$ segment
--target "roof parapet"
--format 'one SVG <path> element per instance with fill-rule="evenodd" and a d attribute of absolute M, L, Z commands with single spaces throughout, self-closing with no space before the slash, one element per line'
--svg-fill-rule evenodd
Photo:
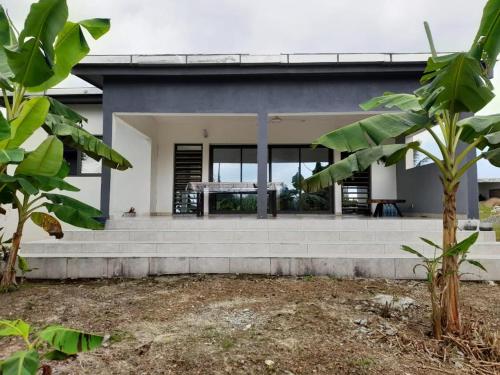
<path fill-rule="evenodd" d="M 143 55 L 139 54 L 127 55 L 89 55 L 82 60 L 82 64 L 115 64 L 138 65 L 247 65 L 272 64 L 284 65 L 301 64 L 355 63 L 376 62 L 384 63 L 401 62 L 425 62 L 431 56 L 430 53 L 295 53 L 293 54 L 179 54 Z"/>

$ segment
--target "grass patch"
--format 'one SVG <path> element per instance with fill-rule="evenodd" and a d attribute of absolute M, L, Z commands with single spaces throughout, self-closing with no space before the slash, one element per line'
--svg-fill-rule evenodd
<path fill-rule="evenodd" d="M 479 212 L 480 220 L 484 220 L 488 219 L 492 216 L 491 207 L 483 203 L 479 203 Z M 493 223 L 493 228 L 496 234 L 496 240 L 500 242 L 500 223 Z"/>
<path fill-rule="evenodd" d="M 375 364 L 375 362 L 372 358 L 366 357 L 362 357 L 364 358 L 358 358 L 351 361 L 350 364 L 353 367 L 358 369 L 359 370 L 365 371 L 367 370 Z"/>
<path fill-rule="evenodd" d="M 134 339 L 134 337 L 130 332 L 118 330 L 113 332 L 112 333 L 110 337 L 110 343 L 117 343 L 122 341 Z"/>
<path fill-rule="evenodd" d="M 234 347 L 235 343 L 232 339 L 231 337 L 224 337 L 221 342 L 221 345 L 222 349 L 227 351 L 233 347 Z"/>

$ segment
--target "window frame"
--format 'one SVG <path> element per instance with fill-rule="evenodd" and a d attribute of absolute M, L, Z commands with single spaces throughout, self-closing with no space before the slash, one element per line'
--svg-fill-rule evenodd
<path fill-rule="evenodd" d="M 242 159 L 243 149 L 248 148 L 253 149 L 257 149 L 257 145 L 253 144 L 209 144 L 209 181 L 213 182 L 214 180 L 213 171 L 214 173 L 213 166 L 214 160 L 213 156 L 215 148 L 240 148 L 240 182 L 242 178 L 242 168 L 243 164 Z M 302 167 L 301 153 L 301 149 L 310 147 L 310 144 L 281 144 L 268 144 L 268 159 L 267 164 L 268 182 L 272 182 L 272 154 L 273 148 L 299 148 L 299 174 Z M 326 210 L 312 210 L 310 211 L 301 209 L 292 211 L 284 211 L 278 210 L 278 213 L 283 214 L 331 214 L 335 211 L 334 188 L 330 187 L 328 192 L 329 198 L 329 208 Z M 238 211 L 228 211 L 216 210 L 215 212 L 211 206 L 213 212 L 217 214 L 243 214 L 252 213 L 254 212 Z M 332 149 L 328 149 L 328 160 L 330 166 L 334 163 L 334 154 Z M 210 194 L 215 196 L 218 193 Z"/>

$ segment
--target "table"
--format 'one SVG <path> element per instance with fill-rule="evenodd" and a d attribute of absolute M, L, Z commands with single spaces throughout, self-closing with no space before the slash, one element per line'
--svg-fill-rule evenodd
<path fill-rule="evenodd" d="M 243 193 L 256 194 L 258 190 L 257 184 L 246 182 L 191 182 L 186 185 L 186 190 L 194 192 L 197 194 L 197 200 L 196 215 L 199 217 L 204 215 L 204 194 L 206 190 L 209 193 Z M 267 185 L 267 192 L 269 196 L 270 208 L 273 218 L 277 216 L 277 191 L 281 189 L 284 185 L 282 182 L 269 182 Z"/>
<path fill-rule="evenodd" d="M 377 204 L 375 210 L 373 214 L 374 217 L 383 217 L 384 215 L 384 205 L 388 205 L 394 207 L 399 217 L 403 216 L 398 206 L 396 205 L 399 203 L 405 203 L 406 201 L 407 200 L 395 199 L 372 199 L 368 200 L 369 205 L 370 204 Z"/>

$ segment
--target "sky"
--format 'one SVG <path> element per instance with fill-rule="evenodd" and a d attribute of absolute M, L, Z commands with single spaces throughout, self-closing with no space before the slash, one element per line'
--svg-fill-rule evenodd
<path fill-rule="evenodd" d="M 425 19 L 430 23 L 438 50 L 446 51 L 467 49 L 479 22 L 484 0 L 255 0 L 69 0 L 70 20 L 98 17 L 111 18 L 112 26 L 111 32 L 93 46 L 93 53 L 101 54 L 164 53 L 286 53 L 309 52 L 421 52 L 429 50 L 422 24 Z M 28 0 L 1 0 L 3 4 L 17 25 L 22 23 L 32 1 Z"/>
<path fill-rule="evenodd" d="M 97 42 L 90 43 L 93 54 L 247 53 L 252 54 L 378 52 L 428 52 L 429 48 L 423 27 L 423 21 L 429 21 L 437 49 L 441 52 L 467 50 L 475 34 L 486 0 L 263 0 L 68 0 L 71 21 L 99 17 L 111 18 L 111 31 Z M 15 24 L 21 26 L 32 0 L 2 0 L 2 4 L 8 11 Z M 500 177 L 500 169 L 481 163 L 479 170 L 480 177 Z M 485 114 L 500 112 L 500 101 L 498 97 L 481 113 Z M 500 79 L 496 78 L 495 82 L 500 89 Z"/>

